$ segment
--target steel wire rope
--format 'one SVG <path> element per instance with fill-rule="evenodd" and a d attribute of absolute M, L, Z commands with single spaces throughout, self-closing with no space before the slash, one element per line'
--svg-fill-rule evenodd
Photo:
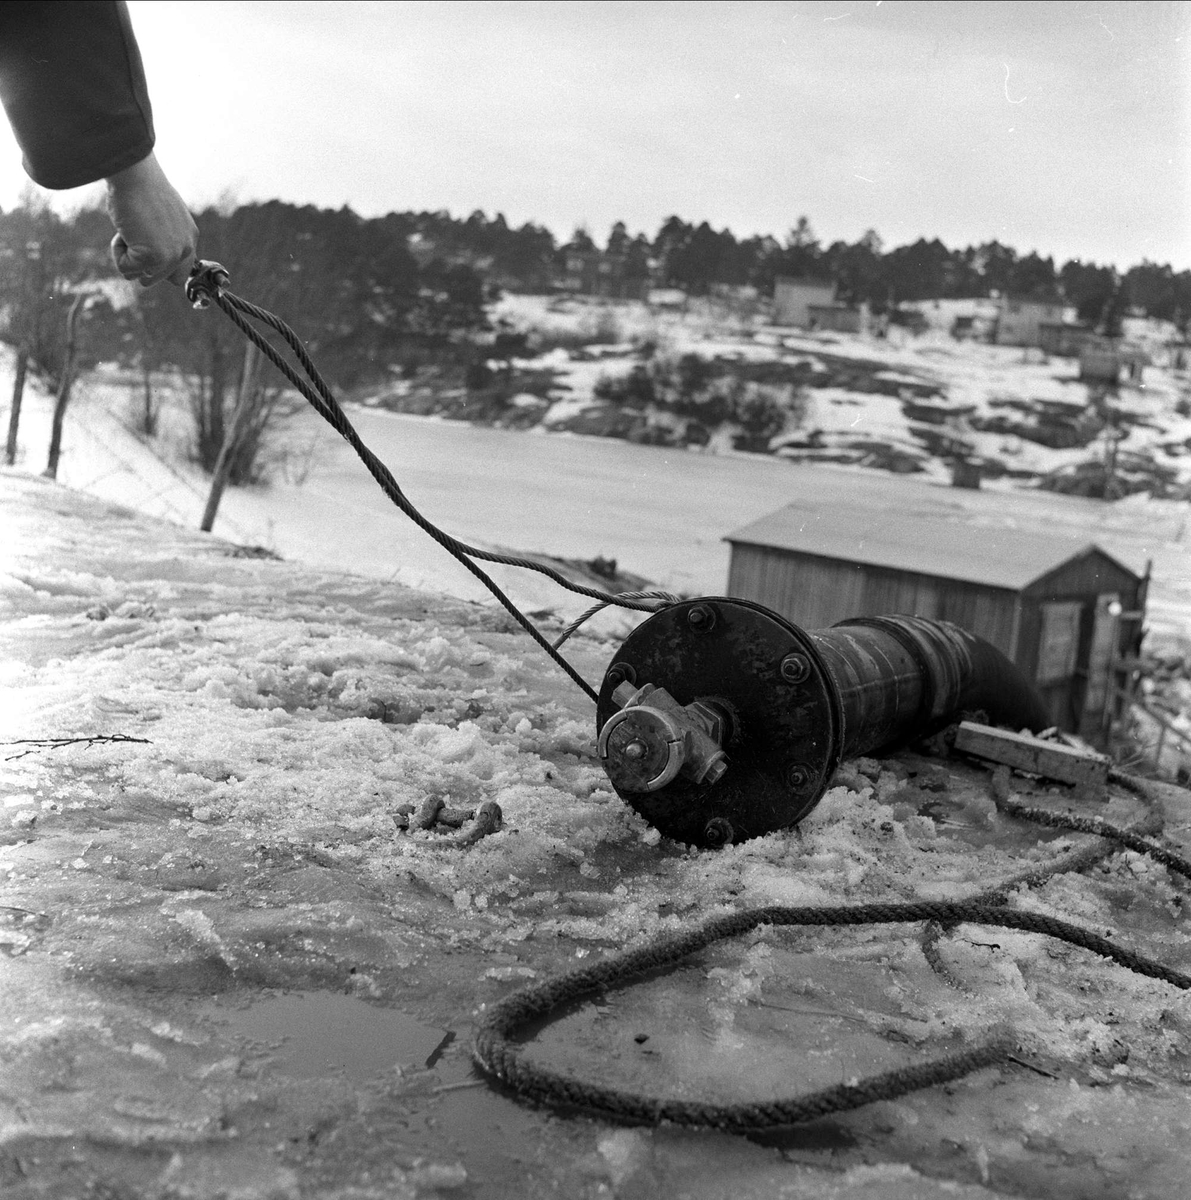
<path fill-rule="evenodd" d="M 612 603 L 621 601 L 648 597 L 665 600 L 672 604 L 680 603 L 682 598 L 675 594 L 653 591 L 632 591 L 617 594 L 614 598 L 600 602 L 592 606 L 569 623 L 552 644 L 555 649 L 559 648 L 589 620 Z"/>
<path fill-rule="evenodd" d="M 628 593 L 613 595 L 578 584 L 541 562 L 473 547 L 451 536 L 427 519 L 406 495 L 386 465 L 364 443 L 294 331 L 281 318 L 228 290 L 228 272 L 217 263 L 197 262 L 185 288 L 188 299 L 200 309 L 213 302 L 309 402 L 318 414 L 350 444 L 386 495 L 409 518 L 476 576 L 513 618 L 595 703 L 599 695 L 494 581 L 473 559 L 530 570 L 544 575 L 563 588 L 598 601 L 597 606 L 579 619 L 578 625 L 601 608 L 611 605 L 651 614 L 675 599 L 668 593 Z M 268 339 L 245 320 L 247 315 L 275 330 L 286 342 L 310 380 L 301 377 Z M 659 603 L 646 603 L 645 594 Z"/>

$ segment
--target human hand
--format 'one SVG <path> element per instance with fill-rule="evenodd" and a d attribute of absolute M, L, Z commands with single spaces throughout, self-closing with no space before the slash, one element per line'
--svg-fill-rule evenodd
<path fill-rule="evenodd" d="M 108 210 L 116 230 L 111 249 L 115 265 L 124 278 L 137 281 L 147 287 L 166 279 L 179 285 L 185 282 L 196 252 L 198 233 L 194 220 L 182 199 L 167 179 L 152 151 L 145 159 L 108 179 Z"/>

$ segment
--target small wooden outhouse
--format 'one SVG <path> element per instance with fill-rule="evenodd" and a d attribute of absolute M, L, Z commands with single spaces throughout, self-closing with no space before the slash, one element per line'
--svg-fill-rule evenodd
<path fill-rule="evenodd" d="M 1112 715 L 1119 660 L 1137 651 L 1148 581 L 1087 539 L 1016 527 L 1013 522 L 978 513 L 906 512 L 834 505 L 824 509 L 794 503 L 727 535 L 731 548 L 728 594 L 761 603 L 806 629 L 819 629 L 858 615 L 909 614 L 955 622 L 996 646 L 1036 683 L 1056 725 L 1100 744 Z"/>

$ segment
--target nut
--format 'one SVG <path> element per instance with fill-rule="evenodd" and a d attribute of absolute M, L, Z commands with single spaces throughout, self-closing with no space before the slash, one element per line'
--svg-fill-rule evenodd
<path fill-rule="evenodd" d="M 608 669 L 605 679 L 606 684 L 614 688 L 623 681 L 634 685 L 636 681 L 636 671 L 628 662 L 616 662 Z"/>
<path fill-rule="evenodd" d="M 811 782 L 812 774 L 809 768 L 805 764 L 795 763 L 788 768 L 786 774 L 786 781 L 789 787 L 797 791 L 801 791 Z"/>
<path fill-rule="evenodd" d="M 693 607 L 687 612 L 687 620 L 691 628 L 698 632 L 708 632 L 715 626 L 715 613 L 709 606 L 700 604 Z"/>
<path fill-rule="evenodd" d="M 790 653 L 783 658 L 780 665 L 780 673 L 783 679 L 789 683 L 796 684 L 804 682 L 811 674 L 811 666 L 809 661 L 804 655 L 796 653 Z"/>
<path fill-rule="evenodd" d="M 734 831 L 730 822 L 725 817 L 714 817 L 708 821 L 704 831 L 703 838 L 705 845 L 711 848 L 718 848 L 731 843 L 734 837 Z"/>

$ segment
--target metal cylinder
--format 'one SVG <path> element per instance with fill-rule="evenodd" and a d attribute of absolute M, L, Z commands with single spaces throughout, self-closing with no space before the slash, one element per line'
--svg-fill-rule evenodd
<path fill-rule="evenodd" d="M 597 711 L 600 758 L 618 794 L 669 838 L 700 846 L 719 846 L 794 825 L 814 807 L 842 758 L 888 750 L 938 729 L 964 712 L 981 709 L 990 720 L 1036 730 L 1048 723 L 1046 711 L 1032 686 L 996 648 L 951 623 L 908 616 L 857 618 L 823 631 L 805 632 L 759 604 L 729 598 L 703 598 L 671 606 L 646 620 L 625 640 L 605 676 Z"/>

